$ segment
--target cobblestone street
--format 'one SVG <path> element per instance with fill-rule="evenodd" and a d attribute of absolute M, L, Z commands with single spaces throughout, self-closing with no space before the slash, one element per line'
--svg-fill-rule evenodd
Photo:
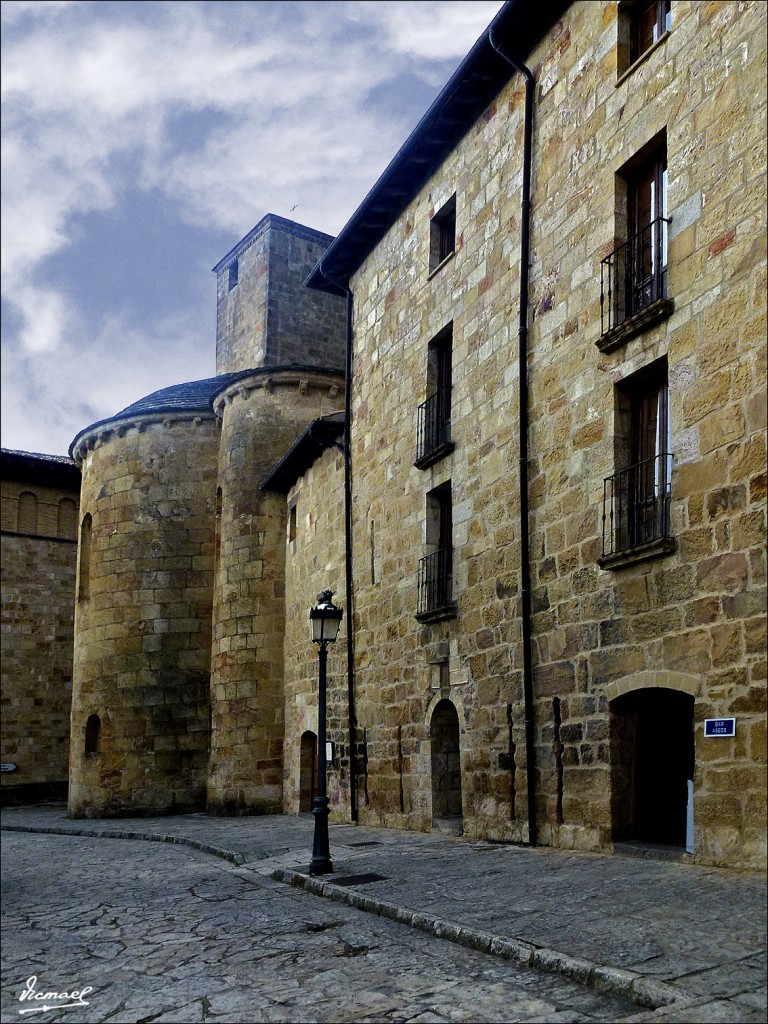
<path fill-rule="evenodd" d="M 188 847 L 135 841 L 7 832 L 3 834 L 3 1022 L 24 1020 L 21 1011 L 31 1005 L 18 999 L 31 975 L 37 978 L 37 992 L 91 988 L 87 1008 L 30 1013 L 31 1019 L 100 1022 L 420 1021 L 613 1021 L 634 1013 L 637 1008 L 621 998 L 590 991 L 563 978 L 532 971 L 287 886 Z"/>

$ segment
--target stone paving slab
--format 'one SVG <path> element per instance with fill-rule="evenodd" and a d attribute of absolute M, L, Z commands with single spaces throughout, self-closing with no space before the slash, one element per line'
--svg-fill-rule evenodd
<path fill-rule="evenodd" d="M 670 862 L 512 846 L 451 837 L 346 824 L 330 825 L 330 841 L 336 876 L 374 872 L 384 879 L 343 889 L 373 902 L 360 908 L 377 911 L 375 905 L 399 908 L 438 928 L 441 922 L 476 933 L 533 949 L 529 964 L 544 969 L 575 973 L 610 967 L 607 984 L 616 992 L 632 990 L 632 997 L 656 1006 L 683 1001 L 712 1006 L 713 1020 L 765 1020 L 766 881 L 763 876 Z M 198 844 L 258 875 L 273 875 L 304 884 L 312 843 L 313 824 L 310 815 L 225 818 L 191 815 L 171 818 L 71 821 L 61 805 L 3 809 L 2 828 L 51 829 L 101 835 L 112 832 Z M 321 880 L 333 889 L 333 875 Z"/>

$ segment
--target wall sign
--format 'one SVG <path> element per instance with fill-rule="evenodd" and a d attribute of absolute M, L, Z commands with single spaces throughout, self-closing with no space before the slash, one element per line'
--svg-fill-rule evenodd
<path fill-rule="evenodd" d="M 731 737 L 735 736 L 735 728 L 736 718 L 718 718 L 716 719 L 706 719 L 704 723 L 705 729 L 704 733 L 705 737 Z"/>
<path fill-rule="evenodd" d="M 7 772 L 14 772 L 17 768 L 17 764 L 9 762 L 7 763 L 0 763 L 0 772 L 6 773 Z"/>

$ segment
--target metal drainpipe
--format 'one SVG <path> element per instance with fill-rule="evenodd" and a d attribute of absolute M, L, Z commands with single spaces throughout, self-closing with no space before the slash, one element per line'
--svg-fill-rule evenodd
<path fill-rule="evenodd" d="M 324 270 L 321 259 L 319 269 L 324 278 L 345 293 L 346 300 L 345 377 L 344 442 L 343 448 L 344 460 L 345 542 L 345 580 L 347 659 L 347 677 L 349 728 L 350 807 L 352 821 L 358 821 L 356 734 L 357 727 L 355 695 L 353 606 L 352 533 L 352 490 L 350 428 L 351 422 L 352 341 L 353 294 L 350 288 L 332 277 Z"/>
<path fill-rule="evenodd" d="M 528 307 L 530 240 L 530 198 L 533 118 L 534 76 L 526 65 L 502 50 L 492 37 L 491 29 L 487 38 L 495 51 L 525 78 L 523 176 L 521 202 L 521 242 L 519 292 L 519 482 L 520 504 L 521 580 L 524 709 L 525 715 L 526 763 L 529 845 L 537 845 L 536 809 L 534 711 L 532 667 L 532 648 L 528 472 Z"/>

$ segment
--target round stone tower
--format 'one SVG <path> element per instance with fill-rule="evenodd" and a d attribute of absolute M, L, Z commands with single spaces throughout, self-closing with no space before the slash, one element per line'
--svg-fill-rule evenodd
<path fill-rule="evenodd" d="M 211 752 L 207 810 L 212 813 L 260 813 L 282 811 L 284 707 L 283 679 L 284 591 L 288 521 L 284 496 L 260 489 L 261 480 L 275 467 L 276 453 L 284 454 L 313 420 L 343 408 L 343 374 L 337 371 L 297 366 L 264 367 L 234 381 L 217 394 L 213 405 L 222 421 L 218 487 L 218 552 L 215 576 L 211 678 Z"/>
<path fill-rule="evenodd" d="M 151 814 L 204 808 L 209 736 L 209 684 L 216 477 L 219 430 L 210 402 L 223 381 L 221 377 L 164 389 L 78 434 L 70 450 L 82 473 L 71 731 L 69 808 L 73 817 Z"/>

